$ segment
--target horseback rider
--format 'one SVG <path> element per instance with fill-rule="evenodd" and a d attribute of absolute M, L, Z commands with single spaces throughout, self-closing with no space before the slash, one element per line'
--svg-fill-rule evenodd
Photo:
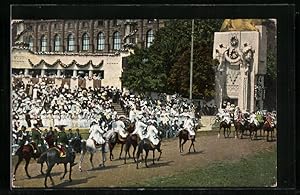
<path fill-rule="evenodd" d="M 62 126 L 59 126 L 60 131 L 58 132 L 57 137 L 57 145 L 56 145 L 58 149 L 59 149 L 61 153 L 60 154 L 61 157 L 65 157 L 66 155 L 65 149 L 67 149 L 64 147 L 68 146 L 68 140 L 67 135 L 65 131 L 64 126 L 60 125 Z"/>
<path fill-rule="evenodd" d="M 229 110 L 226 110 L 225 108 L 224 113 L 222 117 L 222 121 L 226 122 L 228 125 L 231 121 Z"/>
<path fill-rule="evenodd" d="M 78 128 L 77 127 L 75 134 L 74 135 L 74 139 L 80 139 L 81 141 L 82 137 L 80 133 Z"/>
<path fill-rule="evenodd" d="M 270 127 L 273 127 L 274 126 L 273 122 L 273 118 L 270 112 L 269 111 L 266 115 L 266 119 L 265 124 L 267 124 L 268 123 Z"/>
<path fill-rule="evenodd" d="M 262 113 L 259 111 L 257 111 L 256 114 L 256 119 L 258 122 L 258 123 L 262 124 L 264 122 Z"/>
<path fill-rule="evenodd" d="M 74 135 L 71 129 L 69 129 L 67 134 L 67 138 L 69 142 L 69 144 L 72 140 L 73 138 L 74 140 Z"/>
<path fill-rule="evenodd" d="M 251 120 L 249 121 L 251 125 L 251 123 L 253 123 L 257 126 L 259 126 L 259 124 L 256 118 L 256 116 L 255 112 L 252 112 L 249 118 Z"/>
<path fill-rule="evenodd" d="M 235 111 L 235 115 L 236 119 L 235 120 L 243 125 L 244 123 L 244 118 L 243 114 L 238 106 L 237 106 Z"/>
<path fill-rule="evenodd" d="M 140 140 L 143 140 L 145 138 L 145 134 L 144 132 L 146 131 L 147 125 L 143 122 L 142 121 L 142 116 L 140 116 L 136 119 L 135 130 L 130 134 L 132 135 L 137 134 L 139 136 Z"/>
<path fill-rule="evenodd" d="M 190 115 L 186 115 L 187 117 L 185 121 L 184 122 L 183 129 L 187 130 L 189 134 L 189 136 L 190 138 L 194 136 L 195 136 L 194 125 L 194 123 Z"/>
<path fill-rule="evenodd" d="M 20 130 L 18 132 L 18 144 L 20 147 L 28 143 L 29 136 L 27 131 L 26 133 L 26 127 L 24 126 L 22 126 Z"/>
<path fill-rule="evenodd" d="M 154 121 L 152 120 L 148 120 L 147 135 L 145 137 L 149 139 L 151 143 L 155 146 L 159 144 L 160 141 L 158 133 L 160 132 L 157 129 L 153 124 Z"/>
<path fill-rule="evenodd" d="M 93 121 L 90 126 L 89 134 L 90 132 L 89 139 L 95 140 L 94 141 L 95 145 L 98 146 L 96 145 L 101 145 L 105 143 L 105 141 L 103 137 L 104 132 L 105 133 L 103 129 L 100 127 L 96 121 Z"/>
<path fill-rule="evenodd" d="M 36 144 L 37 148 L 41 147 L 41 146 L 43 143 L 41 136 L 42 138 L 42 134 L 40 130 L 39 129 L 37 124 L 33 125 L 36 127 L 32 128 L 31 132 L 31 136 L 32 142 Z M 37 149 L 34 149 L 34 153 L 36 154 L 37 153 Z"/>
<path fill-rule="evenodd" d="M 123 139 L 125 139 L 128 135 L 128 133 L 125 129 L 125 125 L 123 121 L 121 120 L 125 117 L 122 116 L 121 115 L 115 123 L 115 129 L 121 137 Z"/>

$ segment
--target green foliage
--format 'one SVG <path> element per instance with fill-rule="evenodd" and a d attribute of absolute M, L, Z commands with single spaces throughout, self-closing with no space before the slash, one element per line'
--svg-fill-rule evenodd
<path fill-rule="evenodd" d="M 265 91 L 266 89 L 265 96 L 265 103 L 264 107 L 268 110 L 276 110 L 277 100 L 277 98 L 273 98 L 277 96 L 277 64 L 276 55 L 274 51 L 269 50 L 267 56 L 267 72 L 265 78 Z"/>
<path fill-rule="evenodd" d="M 169 20 L 166 24 L 166 26 L 162 28 L 155 34 L 155 38 L 152 47 L 145 49 L 135 49 L 134 54 L 128 57 L 128 68 L 124 71 L 121 79 L 125 87 L 140 93 L 150 91 L 175 93 L 175 91 L 187 97 L 189 86 L 190 49 L 191 47 L 191 20 Z M 195 20 L 194 37 L 194 62 L 193 91 L 194 97 L 205 96 L 214 96 L 214 63 L 212 59 L 212 52 L 214 32 L 220 29 L 223 20 L 207 19 Z M 143 59 L 147 59 L 148 61 L 143 61 Z"/>
<path fill-rule="evenodd" d="M 158 176 L 146 181 L 137 181 L 133 184 L 124 184 L 124 186 L 141 187 L 265 187 L 270 186 L 276 182 L 276 177 L 277 173 L 276 166 L 276 148 L 266 151 L 257 153 L 256 155 L 244 158 L 237 162 L 231 162 L 225 161 L 211 164 L 206 167 L 202 168 L 196 168 L 188 170 L 175 174 L 169 176 L 161 177 Z"/>

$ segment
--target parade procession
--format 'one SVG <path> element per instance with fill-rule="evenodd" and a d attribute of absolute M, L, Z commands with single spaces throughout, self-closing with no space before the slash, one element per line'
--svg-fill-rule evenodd
<path fill-rule="evenodd" d="M 11 60 L 12 66 L 11 85 L 11 124 L 12 186 L 17 188 L 36 187 L 111 187 L 143 185 L 152 177 L 165 176 L 193 168 L 202 168 L 213 162 L 229 159 L 237 160 L 260 150 L 274 149 L 276 145 L 277 119 L 276 102 L 267 101 L 274 93 L 266 82 L 269 78 L 267 74 L 267 49 L 271 43 L 265 41 L 274 29 L 274 21 L 242 20 L 201 20 L 197 21 L 185 20 L 135 19 L 137 20 L 12 20 L 12 39 Z M 186 46 L 178 54 L 173 51 L 174 61 L 160 42 L 170 35 L 164 34 L 164 28 L 174 30 L 174 41 L 178 32 L 174 29 L 177 24 L 183 29 L 192 29 L 196 35 L 203 23 L 210 24 L 215 30 L 207 47 L 201 46 L 201 41 L 195 40 L 194 81 L 189 88 L 190 71 L 188 59 L 190 54 Z M 234 27 L 235 21 L 251 25 L 246 28 Z M 203 48 L 208 50 L 209 56 L 205 58 Z M 190 33 L 185 43 L 190 46 Z M 68 172 L 68 182 L 62 182 Z M 264 185 L 270 185 L 275 182 L 273 177 L 269 183 Z"/>

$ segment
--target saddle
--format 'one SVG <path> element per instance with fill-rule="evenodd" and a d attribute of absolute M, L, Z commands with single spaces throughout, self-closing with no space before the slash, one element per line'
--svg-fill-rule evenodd
<path fill-rule="evenodd" d="M 62 158 L 66 157 L 66 153 L 65 148 L 64 146 L 60 145 L 60 147 L 58 146 L 53 147 L 60 153 L 60 157 Z"/>
<path fill-rule="evenodd" d="M 118 132 L 118 140 L 121 142 L 125 142 L 126 140 L 126 138 L 122 138 L 120 134 Z"/>
<path fill-rule="evenodd" d="M 189 141 L 190 140 L 195 138 L 195 135 L 190 135 L 189 131 L 185 129 L 181 131 L 185 131 L 185 132 L 188 136 Z"/>
<path fill-rule="evenodd" d="M 98 148 L 102 145 L 100 144 L 98 144 L 92 137 L 92 139 L 96 148 Z"/>
<path fill-rule="evenodd" d="M 148 143 L 149 143 L 151 147 L 152 148 L 156 148 L 157 146 L 152 143 L 149 139 L 145 139 L 147 144 Z"/>
<path fill-rule="evenodd" d="M 34 152 L 35 155 L 37 152 L 37 148 L 36 143 L 30 143 L 29 145 L 32 149 Z"/>

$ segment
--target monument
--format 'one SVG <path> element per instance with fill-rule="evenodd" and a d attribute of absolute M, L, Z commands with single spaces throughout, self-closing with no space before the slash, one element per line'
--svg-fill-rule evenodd
<path fill-rule="evenodd" d="M 240 107 L 241 110 L 251 112 L 256 110 L 263 109 L 264 93 L 264 75 L 266 74 L 267 44 L 266 27 L 260 24 L 255 26 L 255 23 L 250 20 L 236 19 L 238 20 L 226 20 L 222 26 L 221 30 L 225 30 L 225 32 L 215 32 L 214 36 L 213 57 L 215 59 L 219 62 L 216 72 L 216 94 L 215 101 L 218 107 L 221 108 L 224 101 L 230 102 L 230 103 Z"/>

